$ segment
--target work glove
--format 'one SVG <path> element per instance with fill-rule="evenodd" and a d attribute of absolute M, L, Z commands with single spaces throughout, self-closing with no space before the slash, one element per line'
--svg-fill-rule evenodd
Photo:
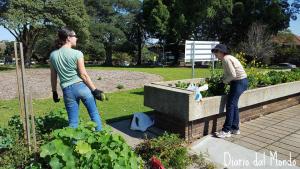
<path fill-rule="evenodd" d="M 93 96 L 98 100 L 102 101 L 106 100 L 105 93 L 104 95 L 103 91 L 96 89 L 93 91 L 92 92 Z"/>
<path fill-rule="evenodd" d="M 217 87 L 220 89 L 224 89 L 225 87 L 225 83 L 221 82 L 220 84 L 219 82 Z"/>
<path fill-rule="evenodd" d="M 57 91 L 54 91 L 52 92 L 53 96 L 53 101 L 56 103 L 60 101 L 60 99 L 58 97 Z"/>

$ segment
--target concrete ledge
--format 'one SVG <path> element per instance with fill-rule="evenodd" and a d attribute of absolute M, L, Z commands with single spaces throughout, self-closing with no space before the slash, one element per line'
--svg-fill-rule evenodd
<path fill-rule="evenodd" d="M 226 96 L 217 96 L 204 98 L 202 102 L 199 103 L 194 100 L 194 93 L 190 91 L 168 86 L 169 85 L 178 81 L 168 81 L 166 82 L 161 82 L 145 85 L 144 96 L 144 105 L 149 107 L 161 113 L 175 118 L 181 121 L 186 122 L 192 121 L 218 114 L 223 113 L 224 111 L 226 100 Z M 241 97 L 239 103 L 239 108 L 245 108 L 257 104 L 288 96 L 293 95 L 300 93 L 300 81 L 295 81 L 297 82 L 293 82 L 276 85 L 249 90 L 244 93 Z M 188 79 L 182 81 L 189 82 L 202 81 L 205 79 L 201 78 L 202 79 Z"/>

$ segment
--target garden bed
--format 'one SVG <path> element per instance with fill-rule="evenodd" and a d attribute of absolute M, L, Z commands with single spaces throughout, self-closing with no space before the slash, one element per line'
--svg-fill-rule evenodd
<path fill-rule="evenodd" d="M 225 111 L 226 95 L 206 97 L 200 102 L 194 101 L 194 92 L 179 88 L 174 86 L 177 81 L 169 81 L 163 82 L 152 83 L 145 86 L 144 105 L 156 110 L 155 116 L 157 125 L 160 127 L 180 134 L 188 140 L 201 137 L 201 136 L 217 130 L 221 128 L 225 118 Z M 247 90 L 241 97 L 239 103 L 239 107 L 241 110 L 241 121 L 245 121 L 263 114 L 269 113 L 273 111 L 277 111 L 288 106 L 292 106 L 300 103 L 300 81 L 293 82 L 290 82 Z M 180 81 L 191 83 L 202 82 L 206 79 L 189 79 Z"/>

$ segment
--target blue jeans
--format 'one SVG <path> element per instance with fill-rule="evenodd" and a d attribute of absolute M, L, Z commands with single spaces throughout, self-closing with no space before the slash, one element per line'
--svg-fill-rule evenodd
<path fill-rule="evenodd" d="M 96 101 L 89 88 L 82 82 L 78 82 L 78 83 L 73 84 L 64 88 L 63 89 L 63 96 L 65 105 L 68 115 L 69 122 L 69 126 L 73 128 L 77 128 L 79 123 L 79 101 L 81 100 L 87 109 L 90 117 L 92 121 L 94 121 L 97 125 L 96 130 L 98 131 L 102 129 L 102 125 L 99 113 L 96 105 Z"/>
<path fill-rule="evenodd" d="M 239 129 L 239 112 L 238 105 L 239 99 L 243 92 L 247 90 L 248 86 L 248 80 L 246 77 L 245 79 L 239 80 L 231 81 L 230 85 L 230 89 L 229 93 L 227 97 L 226 110 L 226 117 L 224 125 L 222 130 L 226 132 Z"/>

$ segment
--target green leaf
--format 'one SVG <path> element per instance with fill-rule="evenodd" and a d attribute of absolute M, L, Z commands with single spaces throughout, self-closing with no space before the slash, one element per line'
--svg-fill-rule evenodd
<path fill-rule="evenodd" d="M 85 154 L 91 151 L 92 150 L 90 145 L 87 143 L 81 140 L 77 142 L 76 145 L 76 151 L 80 154 Z"/>
<path fill-rule="evenodd" d="M 40 157 L 45 157 L 49 155 L 50 156 L 56 153 L 56 149 L 55 142 L 59 140 L 54 140 L 50 142 L 42 146 L 41 145 L 41 150 Z"/>
<path fill-rule="evenodd" d="M 64 165 L 60 163 L 59 159 L 55 156 L 56 157 L 52 157 L 49 164 L 50 164 L 51 168 L 54 169 L 61 169 L 63 166 Z"/>

